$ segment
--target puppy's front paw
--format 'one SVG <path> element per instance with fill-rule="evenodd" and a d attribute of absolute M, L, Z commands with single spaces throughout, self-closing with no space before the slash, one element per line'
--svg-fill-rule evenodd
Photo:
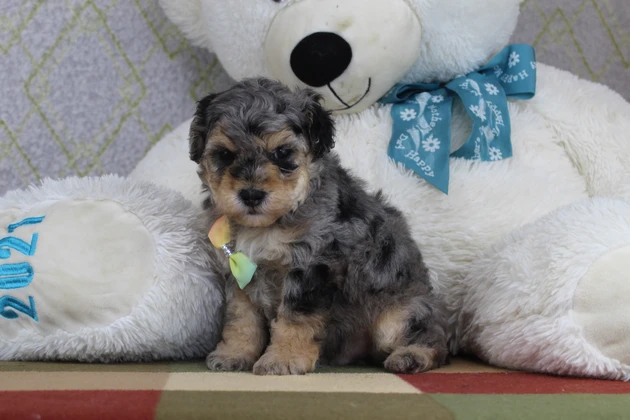
<path fill-rule="evenodd" d="M 213 352 L 208 355 L 206 359 L 206 364 L 209 370 L 214 371 L 250 371 L 254 363 L 254 358 L 242 355 L 230 355 L 220 352 Z"/>
<path fill-rule="evenodd" d="M 386 370 L 393 373 L 408 374 L 413 374 L 425 372 L 439 366 L 439 362 L 436 351 L 429 348 L 418 346 L 409 346 L 407 347 L 401 347 L 397 349 L 385 360 L 384 365 Z"/>
<path fill-rule="evenodd" d="M 297 355 L 272 351 L 264 354 L 256 363 L 253 368 L 253 373 L 257 375 L 303 375 L 314 370 L 316 361 L 307 356 Z"/>

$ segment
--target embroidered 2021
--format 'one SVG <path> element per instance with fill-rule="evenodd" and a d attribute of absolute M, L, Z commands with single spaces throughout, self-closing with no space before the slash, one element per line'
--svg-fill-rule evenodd
<path fill-rule="evenodd" d="M 16 263 L 0 265 L 0 289 L 8 290 L 25 288 L 31 284 L 35 273 L 31 264 L 27 262 Z M 19 299 L 9 295 L 0 296 L 0 315 L 6 319 L 17 319 L 20 313 L 28 316 L 38 322 L 38 317 L 35 305 L 35 301 L 32 296 L 28 296 L 29 302 L 25 303 Z M 37 250 L 38 232 L 31 235 L 31 242 L 29 243 L 20 238 L 14 236 L 10 236 L 0 239 L 0 260 L 5 260 L 11 257 L 11 251 L 14 250 L 26 256 L 34 256 Z M 10 234 L 15 232 L 15 230 L 23 226 L 39 224 L 43 221 L 45 217 L 37 217 L 27 218 L 17 223 L 9 225 L 7 229 Z"/>

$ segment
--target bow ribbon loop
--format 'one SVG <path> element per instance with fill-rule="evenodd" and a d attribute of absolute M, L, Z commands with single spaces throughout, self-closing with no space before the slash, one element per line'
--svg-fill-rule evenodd
<path fill-rule="evenodd" d="M 232 274 L 235 278 L 240 288 L 243 289 L 250 283 L 258 266 L 242 253 L 238 252 L 234 252 L 230 246 L 231 237 L 229 221 L 226 216 L 223 216 L 214 223 L 209 232 L 208 237 L 215 248 L 222 249 L 224 253 L 229 260 L 230 269 Z"/>
<path fill-rule="evenodd" d="M 381 103 L 392 104 L 393 133 L 387 154 L 395 161 L 412 170 L 443 192 L 448 194 L 449 178 L 449 161 L 451 156 L 470 160 L 487 161 L 498 161 L 512 157 L 511 128 L 507 97 L 526 100 L 535 96 L 536 82 L 536 65 L 534 48 L 528 45 L 519 44 L 508 46 L 482 68 L 445 84 L 426 84 L 422 83 L 398 84 L 381 99 Z M 452 109 L 454 98 L 460 99 L 474 124 L 467 142 L 459 149 L 451 154 L 451 127 Z"/>

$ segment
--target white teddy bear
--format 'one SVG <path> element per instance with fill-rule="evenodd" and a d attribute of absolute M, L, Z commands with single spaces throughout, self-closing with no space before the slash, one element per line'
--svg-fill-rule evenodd
<path fill-rule="evenodd" d="M 434 283 L 452 310 L 453 352 L 472 352 L 489 363 L 514 369 L 630 380 L 630 310 L 625 301 L 630 294 L 630 105 L 609 89 L 536 62 L 528 46 L 506 47 L 518 19 L 520 0 L 250 0 L 160 0 L 168 16 L 195 43 L 213 51 L 233 79 L 262 76 L 278 79 L 289 85 L 311 86 L 324 96 L 327 108 L 336 112 L 337 150 L 344 164 L 385 194 L 406 213 L 426 260 L 437 275 Z M 151 180 L 179 191 L 199 206 L 202 199 L 194 163 L 188 160 L 188 121 L 160 142 L 138 166 L 132 177 Z M 530 86 L 510 93 L 513 86 L 526 81 Z M 509 105 L 500 102 L 501 95 L 510 95 Z M 386 95 L 394 105 L 377 102 Z M 436 157 L 438 150 L 445 152 L 442 162 Z"/>

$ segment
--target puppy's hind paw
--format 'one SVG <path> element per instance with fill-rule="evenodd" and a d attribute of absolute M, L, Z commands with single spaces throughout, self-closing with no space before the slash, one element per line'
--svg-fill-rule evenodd
<path fill-rule="evenodd" d="M 440 366 L 440 362 L 437 350 L 419 346 L 398 347 L 385 361 L 384 366 L 386 370 L 393 373 L 408 374 L 415 374 L 425 372 Z"/>

